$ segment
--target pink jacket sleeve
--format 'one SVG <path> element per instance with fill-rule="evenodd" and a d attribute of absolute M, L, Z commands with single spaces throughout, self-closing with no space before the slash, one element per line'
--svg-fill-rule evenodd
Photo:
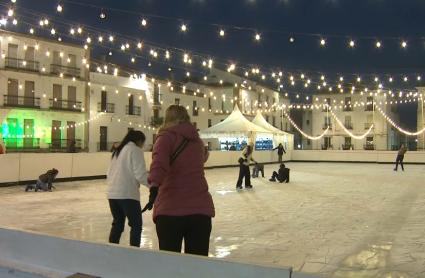
<path fill-rule="evenodd" d="M 154 145 L 152 156 L 152 161 L 150 169 L 149 177 L 148 178 L 148 182 L 155 185 L 160 186 L 168 171 L 170 167 L 170 154 L 172 153 L 173 143 L 175 141 L 170 134 L 165 133 L 160 135 L 157 139 Z"/>

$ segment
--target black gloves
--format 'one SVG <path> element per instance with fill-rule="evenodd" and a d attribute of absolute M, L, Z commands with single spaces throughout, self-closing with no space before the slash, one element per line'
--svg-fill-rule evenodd
<path fill-rule="evenodd" d="M 156 187 L 152 186 L 150 189 L 149 200 L 148 202 L 142 210 L 142 213 L 148 210 L 152 210 L 152 209 L 154 205 L 155 200 L 158 194 L 158 187 Z"/>

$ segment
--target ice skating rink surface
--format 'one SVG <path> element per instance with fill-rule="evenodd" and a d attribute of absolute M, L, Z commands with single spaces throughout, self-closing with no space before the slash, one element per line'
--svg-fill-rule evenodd
<path fill-rule="evenodd" d="M 265 165 L 266 178 L 253 179 L 254 190 L 236 192 L 235 185 L 239 168 L 214 169 L 205 171 L 216 208 L 210 247 L 210 256 L 244 262 L 273 264 L 281 266 L 292 266 L 298 271 L 314 273 L 327 277 L 425 277 L 425 165 L 406 165 L 406 172 L 393 172 L 393 165 L 329 163 L 287 163 L 292 172 L 290 184 L 271 183 L 267 180 L 278 165 Z M 23 186 L 0 188 L 0 226 L 16 228 L 85 241 L 107 242 L 111 219 L 107 201 L 105 180 L 62 183 L 56 183 L 57 191 L 50 193 L 26 193 Z M 158 249 L 154 226 L 149 212 L 143 215 L 144 225 L 142 248 Z M 120 243 L 128 246 L 128 228 L 127 226 Z M 142 188 L 142 206 L 147 199 L 148 190 Z"/>

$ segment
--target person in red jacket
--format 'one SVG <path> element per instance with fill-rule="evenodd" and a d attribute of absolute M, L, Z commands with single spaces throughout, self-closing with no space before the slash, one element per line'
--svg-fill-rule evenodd
<path fill-rule="evenodd" d="M 216 216 L 212 197 L 209 192 L 204 170 L 204 164 L 208 157 L 208 153 L 195 127 L 191 124 L 189 115 L 184 107 L 172 104 L 166 111 L 164 123 L 159 132 L 153 148 L 152 159 L 148 181 L 151 186 L 149 202 L 144 209 L 153 209 L 153 220 L 156 225 L 156 229 L 159 242 L 159 249 L 174 252 L 181 252 L 183 239 L 185 244 L 185 253 L 208 256 L 210 235 L 212 227 L 212 217 Z"/>

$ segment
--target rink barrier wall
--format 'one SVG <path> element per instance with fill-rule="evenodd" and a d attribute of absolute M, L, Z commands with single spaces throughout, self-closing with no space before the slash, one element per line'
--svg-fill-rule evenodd
<path fill-rule="evenodd" d="M 76 273 L 82 273 L 104 278 L 114 278 L 118 277 L 129 278 L 137 277 L 164 278 L 196 278 L 200 277 L 207 278 L 220 278 L 224 277 L 245 278 L 256 278 L 260 277 L 277 278 L 314 278 L 314 276 L 300 273 L 292 273 L 292 268 L 281 268 L 274 266 L 255 265 L 226 261 L 218 259 L 172 253 L 127 247 L 115 245 L 84 242 L 43 235 L 35 233 L 0 228 L 0 262 L 8 262 L 12 265 L 28 265 L 33 267 L 33 273 L 36 274 L 37 268 L 42 272 L 48 271 L 70 275 Z"/>
<path fill-rule="evenodd" d="M 95 153 L 16 153 L 0 155 L 0 186 L 4 186 L 30 183 L 37 179 L 40 174 L 51 168 L 56 168 L 59 170 L 58 181 L 67 181 L 105 178 L 108 167 L 110 162 L 111 154 L 107 152 L 99 152 Z M 294 162 L 316 162 L 387 163 L 394 163 L 397 153 L 396 151 L 355 151 L 327 150 L 323 151 L 319 150 L 292 150 L 283 156 L 285 161 Z M 212 151 L 208 160 L 204 166 L 207 168 L 233 167 L 238 165 L 237 161 L 241 152 L 228 152 Z M 254 154 L 254 159 L 259 162 L 264 164 L 275 163 L 277 160 L 277 153 L 270 151 L 256 151 Z M 412 151 L 406 153 L 404 162 L 407 164 L 425 164 L 425 151 Z M 151 152 L 145 152 L 145 159 L 148 169 L 151 162 Z"/>

